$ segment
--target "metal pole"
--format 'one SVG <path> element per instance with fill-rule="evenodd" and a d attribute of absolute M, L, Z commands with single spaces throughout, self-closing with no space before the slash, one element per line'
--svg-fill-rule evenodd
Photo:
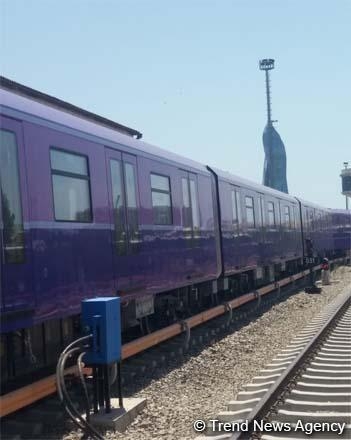
<path fill-rule="evenodd" d="M 267 116 L 268 124 L 271 125 L 271 107 L 270 92 L 269 75 L 269 71 L 267 70 L 265 70 L 266 84 L 266 90 L 267 108 Z"/>
<path fill-rule="evenodd" d="M 98 412 L 98 386 L 97 367 L 95 366 L 93 366 L 93 403 L 94 413 L 97 414 Z"/>
<path fill-rule="evenodd" d="M 104 373 L 103 368 L 100 364 L 98 367 L 98 389 L 99 387 L 98 394 L 98 398 L 100 409 L 104 407 Z"/>
<path fill-rule="evenodd" d="M 350 209 L 349 208 L 348 201 L 348 197 L 346 194 L 346 210 Z"/>
<path fill-rule="evenodd" d="M 118 362 L 117 365 L 117 382 L 118 388 L 119 406 L 121 408 L 123 408 L 123 403 L 122 390 L 121 373 L 121 362 Z"/>
<path fill-rule="evenodd" d="M 104 365 L 103 370 L 104 368 L 104 389 L 105 407 L 105 411 L 106 413 L 110 413 L 111 411 L 111 406 L 110 391 L 109 376 L 108 365 Z"/>

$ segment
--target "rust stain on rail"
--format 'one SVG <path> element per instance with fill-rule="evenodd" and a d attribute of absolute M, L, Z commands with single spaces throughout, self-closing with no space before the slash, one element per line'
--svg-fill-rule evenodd
<path fill-rule="evenodd" d="M 56 392 L 56 376 L 52 375 L 29 385 L 0 397 L 0 417 L 3 417 L 29 405 Z M 158 344 L 182 333 L 183 327 L 181 323 L 177 323 L 162 329 L 123 345 L 122 350 L 122 359 L 126 359 Z M 307 275 L 310 270 L 305 270 L 300 273 L 286 278 L 259 289 L 254 293 L 250 293 L 243 295 L 228 302 L 231 308 L 237 308 L 246 303 L 257 299 L 257 294 L 261 296 L 290 283 Z M 191 328 L 195 327 L 203 323 L 227 312 L 227 306 L 223 304 L 193 316 L 183 321 Z M 66 370 L 65 374 L 77 374 L 77 367 L 72 367 Z M 336 264 L 344 259 L 340 258 L 332 261 Z M 314 271 L 320 269 L 320 265 L 313 267 Z M 86 373 L 91 371 L 87 368 Z"/>

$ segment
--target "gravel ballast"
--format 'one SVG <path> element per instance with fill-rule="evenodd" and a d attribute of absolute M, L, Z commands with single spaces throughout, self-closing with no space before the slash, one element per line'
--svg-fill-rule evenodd
<path fill-rule="evenodd" d="M 224 410 L 227 402 L 233 399 L 243 386 L 248 383 L 258 372 L 268 362 L 327 304 L 340 293 L 351 286 L 351 267 L 339 267 L 332 274 L 332 285 L 324 286 L 321 294 L 309 295 L 301 291 L 293 295 L 285 301 L 275 305 L 261 316 L 253 320 L 247 325 L 205 349 L 199 354 L 188 359 L 179 367 L 174 369 L 158 379 L 152 381 L 133 396 L 147 398 L 147 406 L 129 427 L 125 433 L 109 432 L 105 434 L 106 439 L 114 439 L 118 440 L 179 439 L 186 440 L 195 438 L 198 434 L 192 429 L 193 422 L 198 419 L 208 420 L 215 417 L 217 413 Z M 72 432 L 62 438 L 72 440 L 81 437 Z"/>

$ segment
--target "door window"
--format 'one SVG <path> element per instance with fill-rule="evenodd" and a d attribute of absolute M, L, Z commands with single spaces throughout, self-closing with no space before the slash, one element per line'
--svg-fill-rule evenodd
<path fill-rule="evenodd" d="M 291 227 L 290 214 L 290 210 L 289 206 L 284 206 L 284 222 L 287 229 L 290 229 Z"/>
<path fill-rule="evenodd" d="M 245 198 L 246 213 L 247 225 L 250 228 L 255 228 L 255 219 L 254 206 L 254 202 L 253 197 L 247 196 Z"/>
<path fill-rule="evenodd" d="M 198 197 L 196 183 L 194 179 L 190 177 L 187 178 L 183 177 L 182 180 L 182 187 L 183 201 L 182 214 L 183 229 L 185 234 L 185 238 L 200 238 L 200 221 L 199 210 Z"/>
<path fill-rule="evenodd" d="M 275 211 L 274 204 L 273 202 L 269 202 L 267 203 L 268 217 L 268 222 L 269 226 L 274 227 L 275 227 L 276 223 L 275 218 Z"/>
<path fill-rule="evenodd" d="M 112 201 L 113 215 L 115 238 L 114 243 L 118 254 L 123 255 L 136 252 L 138 248 L 139 240 L 138 207 L 137 202 L 136 179 L 135 166 L 128 162 L 110 158 L 110 166 L 112 193 Z"/>
<path fill-rule="evenodd" d="M 115 244 L 118 254 L 122 255 L 126 253 L 126 243 L 125 220 L 125 212 L 123 190 L 122 186 L 122 182 L 121 163 L 117 160 L 112 159 L 110 162 L 111 179 L 112 187 L 112 196 L 113 214 L 115 230 Z"/>
<path fill-rule="evenodd" d="M 240 198 L 240 194 L 238 190 L 231 189 L 231 194 L 232 214 L 232 220 L 234 231 L 237 232 L 239 231 L 239 227 L 241 222 L 241 217 Z"/>
<path fill-rule="evenodd" d="M 137 202 L 136 183 L 135 168 L 133 164 L 124 161 L 125 181 L 125 185 L 127 212 L 128 237 L 129 247 L 132 252 L 136 251 L 136 248 L 139 242 L 138 212 Z"/>
<path fill-rule="evenodd" d="M 260 227 L 263 227 L 264 225 L 263 208 L 263 198 L 264 197 L 260 196 L 258 198 L 258 222 Z"/>
<path fill-rule="evenodd" d="M 23 221 L 20 190 L 19 171 L 18 155 L 16 138 L 14 133 L 6 130 L 0 130 L 0 160 L 1 192 L 1 199 L 3 222 L 3 240 L 5 263 L 24 263 L 24 234 Z"/>

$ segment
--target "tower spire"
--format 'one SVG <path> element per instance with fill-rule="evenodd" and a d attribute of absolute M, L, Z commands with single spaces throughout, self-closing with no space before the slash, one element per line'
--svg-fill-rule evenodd
<path fill-rule="evenodd" d="M 266 89 L 267 111 L 267 125 L 271 126 L 273 121 L 272 122 L 271 111 L 271 103 L 270 84 L 269 71 L 274 69 L 274 59 L 264 59 L 259 61 L 259 66 L 260 70 L 264 70 L 265 72 L 266 84 Z"/>
<path fill-rule="evenodd" d="M 263 185 L 279 190 L 288 194 L 288 190 L 286 174 L 286 156 L 285 147 L 278 133 L 273 126 L 274 121 L 272 120 L 271 109 L 270 81 L 269 74 L 270 70 L 274 69 L 274 59 L 264 59 L 259 61 L 259 69 L 265 71 L 266 87 L 267 113 L 267 123 L 263 133 L 263 143 L 265 155 L 263 178 Z"/>

